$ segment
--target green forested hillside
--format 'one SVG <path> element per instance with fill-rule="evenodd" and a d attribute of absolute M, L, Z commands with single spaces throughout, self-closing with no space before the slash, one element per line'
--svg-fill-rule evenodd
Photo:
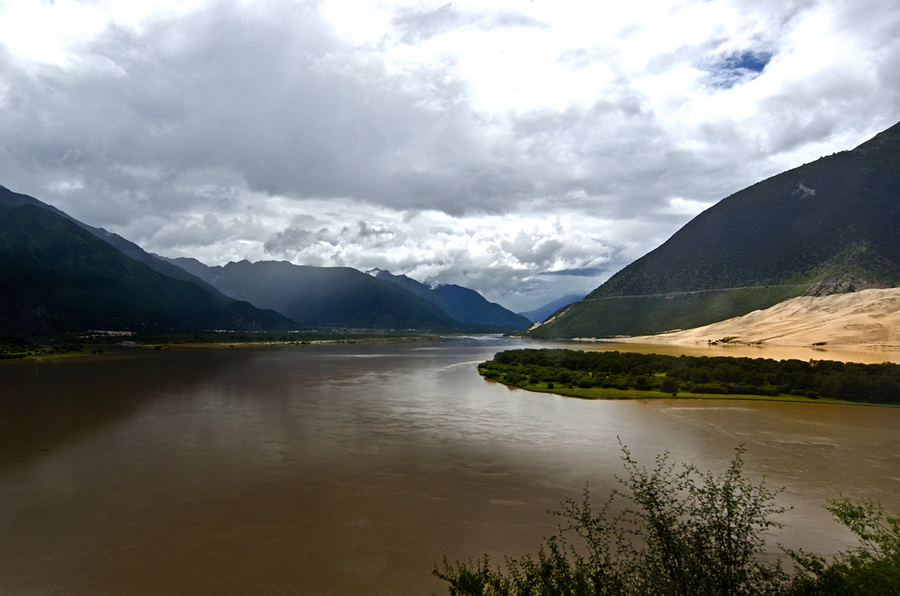
<path fill-rule="evenodd" d="M 47 209 L 33 205 L 13 206 L 0 204 L 0 303 L 4 307 L 0 316 L 0 334 L 25 335 L 40 335 L 81 328 L 124 329 L 160 328 L 197 329 L 221 328 L 240 329 L 281 329 L 295 327 L 294 323 L 277 313 L 261 311 L 249 304 L 218 296 L 192 283 L 167 277 L 130 258 L 71 221 Z"/>
<path fill-rule="evenodd" d="M 841 292 L 868 287 L 890 287 L 900 284 L 900 123 L 853 150 L 831 155 L 761 182 L 724 199 L 689 222 L 663 245 L 626 267 L 578 303 L 559 312 L 554 320 L 530 331 L 535 337 L 554 337 L 638 335 L 699 326 L 766 308 L 795 295 Z"/>

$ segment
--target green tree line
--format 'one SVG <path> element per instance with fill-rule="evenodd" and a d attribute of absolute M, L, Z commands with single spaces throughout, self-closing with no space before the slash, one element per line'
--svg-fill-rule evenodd
<path fill-rule="evenodd" d="M 492 360 L 479 365 L 479 373 L 507 384 L 529 388 L 577 387 L 585 389 L 598 387 L 622 390 L 659 391 L 668 394 L 688 393 L 705 394 L 765 395 L 770 396 L 789 395 L 883 404 L 900 404 L 900 365 L 891 363 L 873 364 L 846 363 L 826 360 L 780 360 L 757 358 L 675 356 L 612 351 L 608 352 L 593 352 L 559 349 L 525 349 L 500 352 Z"/>

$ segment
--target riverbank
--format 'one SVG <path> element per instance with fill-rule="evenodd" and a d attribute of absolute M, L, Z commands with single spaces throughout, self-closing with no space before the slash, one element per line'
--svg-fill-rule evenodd
<path fill-rule="evenodd" d="M 538 393 L 544 393 L 587 400 L 628 400 L 651 399 L 706 400 L 735 400 L 742 401 L 799 403 L 891 407 L 899 407 L 891 404 L 876 404 L 855 402 L 830 398 L 812 398 L 804 396 L 781 394 L 775 396 L 740 394 L 715 394 L 693 393 L 684 392 L 673 394 L 660 391 L 622 390 L 611 388 L 600 388 L 556 387 L 548 388 L 546 383 L 530 384 L 513 384 L 493 379 L 486 378 L 487 381 L 504 385 L 512 390 L 517 389 Z"/>
<path fill-rule="evenodd" d="M 205 332 L 201 334 L 110 334 L 106 332 L 80 335 L 76 337 L 54 338 L 46 343 L 0 346 L 0 362 L 52 360 L 119 355 L 137 350 L 168 351 L 183 350 L 301 347 L 363 343 L 385 343 L 439 341 L 444 337 L 436 334 L 406 334 L 374 333 L 368 334 L 355 331 L 344 333 L 331 332 L 288 336 L 279 332 L 276 337 L 264 339 L 265 334 L 227 334 L 212 332 Z M 329 338 L 323 338 L 324 335 L 333 335 Z"/>

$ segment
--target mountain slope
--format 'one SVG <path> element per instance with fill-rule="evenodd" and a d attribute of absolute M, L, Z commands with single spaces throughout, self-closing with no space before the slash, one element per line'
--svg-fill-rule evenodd
<path fill-rule="evenodd" d="M 712 341 L 736 344 L 795 346 L 812 346 L 868 348 L 896 348 L 900 343 L 900 288 L 874 289 L 824 296 L 801 296 L 780 303 L 767 309 L 755 311 L 741 316 L 694 329 L 627 339 L 634 342 L 691 345 Z"/>
<path fill-rule="evenodd" d="M 528 319 L 533 323 L 543 321 L 559 310 L 585 297 L 579 294 L 577 295 L 568 295 L 548 303 L 534 310 L 525 312 L 518 313 Z"/>
<path fill-rule="evenodd" d="M 299 266 L 286 262 L 264 261 L 253 263 L 243 261 L 216 267 L 209 267 L 193 259 L 178 258 L 171 262 L 200 277 L 228 296 L 248 301 L 260 307 L 273 309 L 304 325 L 319 326 L 342 326 L 376 328 L 409 328 L 443 330 L 460 330 L 465 326 L 447 315 L 432 303 L 395 284 L 383 281 L 351 268 L 326 268 Z"/>
<path fill-rule="evenodd" d="M 452 307 L 451 315 L 459 320 L 473 324 L 490 325 L 513 330 L 520 330 L 531 323 L 528 319 L 510 311 L 498 304 L 490 302 L 475 291 L 455 284 L 437 285 L 432 291 Z"/>
<path fill-rule="evenodd" d="M 14 206 L 31 205 L 43 208 L 71 221 L 128 256 L 146 265 L 155 271 L 172 278 L 192 282 L 215 294 L 222 296 L 216 289 L 178 267 L 154 255 L 149 254 L 136 244 L 118 235 L 101 228 L 95 228 L 77 220 L 59 209 L 27 195 L 16 193 L 0 185 L 0 205 Z"/>
<path fill-rule="evenodd" d="M 579 302 L 558 312 L 548 321 L 531 327 L 529 334 L 538 337 L 603 337 L 651 334 L 678 328 L 691 328 L 751 312 L 802 294 L 826 294 L 865 288 L 900 285 L 900 123 L 854 149 L 826 157 L 760 182 L 723 200 L 693 219 L 661 246 L 628 266 Z"/>
<path fill-rule="evenodd" d="M 192 283 L 167 277 L 125 255 L 76 224 L 51 210 L 32 204 L 18 206 L 0 205 L 0 302 L 4 307 L 0 319 L 0 332 L 15 335 L 39 335 L 77 328 L 128 329 L 152 328 L 191 329 L 227 328 L 234 329 L 282 329 L 296 326 L 278 313 L 260 311 L 249 304 L 215 295 Z"/>
<path fill-rule="evenodd" d="M 404 275 L 397 276 L 381 269 L 373 274 L 378 279 L 391 282 L 403 287 L 433 303 L 452 318 L 465 324 L 494 327 L 500 330 L 520 330 L 532 322 L 524 317 L 512 312 L 498 304 L 490 302 L 476 291 L 453 284 L 440 285 L 432 287 L 412 279 Z"/>

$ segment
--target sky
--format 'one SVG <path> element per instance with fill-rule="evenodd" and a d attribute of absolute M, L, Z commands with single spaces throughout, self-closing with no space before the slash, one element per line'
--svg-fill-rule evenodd
<path fill-rule="evenodd" d="M 567 294 L 586 294 L 630 262 L 658 246 L 698 213 L 756 181 L 856 145 L 900 121 L 900 0 L 635 0 L 617 3 L 555 0 L 498 0 L 494 2 L 387 2 L 352 0 L 163 0 L 0 0 L 0 185 L 52 204 L 85 223 L 113 231 L 160 255 L 193 257 L 212 266 L 239 260 L 286 260 L 303 265 L 383 269 L 425 282 L 462 284 L 515 311 L 526 311 Z"/>

